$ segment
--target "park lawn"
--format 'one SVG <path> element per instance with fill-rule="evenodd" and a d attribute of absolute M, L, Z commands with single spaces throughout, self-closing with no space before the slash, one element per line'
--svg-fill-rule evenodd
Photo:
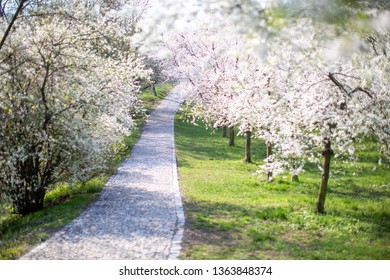
<path fill-rule="evenodd" d="M 76 217 L 93 201 L 98 198 L 100 192 L 107 181 L 110 175 L 115 173 L 117 168 L 120 164 L 130 153 L 133 147 L 138 140 L 142 132 L 142 127 L 147 117 L 150 113 L 165 97 L 172 90 L 173 86 L 169 84 L 160 84 L 156 86 L 157 96 L 154 96 L 147 88 L 139 95 L 143 103 L 143 112 L 139 112 L 135 120 L 137 123 L 130 136 L 124 138 L 124 146 L 109 165 L 106 174 L 100 174 L 88 181 L 89 182 L 72 184 L 65 182 L 58 183 L 45 195 L 45 206 L 43 210 L 23 216 L 12 213 L 12 209 L 7 205 L 0 205 L 0 260 L 9 259 L 17 259 L 29 251 L 35 246 L 51 237 L 57 231 Z"/>
<path fill-rule="evenodd" d="M 181 259 L 329 259 L 333 260 L 346 259 L 390 259 L 390 168 L 386 163 L 373 170 L 379 160 L 373 144 L 373 151 L 361 153 L 357 165 L 338 163 L 338 169 L 344 172 L 331 175 L 324 214 L 316 214 L 315 205 L 319 187 L 320 170 L 314 165 L 305 166 L 306 171 L 299 176 L 299 182 L 291 182 L 290 176 L 280 176 L 270 183 L 256 172 L 265 155 L 265 144 L 259 140 L 254 140 L 252 144 L 252 164 L 244 163 L 244 137 L 237 137 L 235 147 L 228 147 L 228 139 L 221 137 L 220 131 L 213 132 L 202 125 L 196 126 L 182 120 L 179 113 L 175 122 L 175 133 L 180 187 L 182 194 L 186 220 Z M 331 168 L 336 169 L 333 161 Z"/>

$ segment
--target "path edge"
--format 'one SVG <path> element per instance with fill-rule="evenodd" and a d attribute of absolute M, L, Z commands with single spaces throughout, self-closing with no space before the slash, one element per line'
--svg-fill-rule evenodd
<path fill-rule="evenodd" d="M 175 140 L 175 118 L 176 114 L 181 107 L 184 101 L 180 100 L 178 107 L 174 113 L 172 121 L 172 165 L 172 173 L 173 187 L 175 203 L 176 214 L 177 218 L 176 225 L 176 229 L 173 235 L 171 248 L 168 256 L 168 260 L 177 260 L 182 248 L 182 241 L 184 234 L 185 215 L 182 201 L 181 196 L 180 188 L 178 180 L 178 172 L 176 155 Z"/>

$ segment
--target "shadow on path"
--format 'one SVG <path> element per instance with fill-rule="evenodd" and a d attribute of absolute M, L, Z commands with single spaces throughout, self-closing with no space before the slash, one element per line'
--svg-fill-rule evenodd
<path fill-rule="evenodd" d="M 117 174 L 113 175 L 101 193 L 99 199 L 88 207 L 81 215 L 58 232 L 54 236 L 21 258 L 23 259 L 141 259 L 146 260 L 176 258 L 179 252 L 184 221 L 184 216 L 177 181 L 177 174 L 173 135 L 173 118 L 185 96 L 174 89 L 168 96 L 152 113 L 143 131 L 141 138 L 135 146 L 129 158 L 125 160 L 119 168 Z"/>

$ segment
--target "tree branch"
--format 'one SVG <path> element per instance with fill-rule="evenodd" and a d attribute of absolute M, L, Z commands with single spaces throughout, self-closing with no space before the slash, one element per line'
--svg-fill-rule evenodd
<path fill-rule="evenodd" d="M 24 3 L 29 2 L 25 0 L 21 0 L 17 9 L 14 15 L 5 32 L 1 40 L 0 45 L 0 50 L 1 50 L 5 42 L 5 41 L 9 35 L 10 32 L 15 22 L 19 15 L 25 7 Z"/>
<path fill-rule="evenodd" d="M 328 76 L 333 83 L 338 87 L 339 87 L 340 90 L 345 93 L 349 96 L 349 93 L 347 89 L 335 78 L 333 73 L 328 73 Z"/>
<path fill-rule="evenodd" d="M 359 87 L 355 88 L 352 92 L 351 90 L 350 94 L 360 91 L 365 93 L 371 98 L 373 98 L 372 92 L 369 89 Z"/>
<path fill-rule="evenodd" d="M 363 88 L 359 86 L 352 90 L 353 91 L 348 91 L 345 87 L 345 86 L 340 83 L 335 77 L 334 74 L 337 74 L 335 73 L 329 73 L 328 76 L 333 83 L 343 92 L 346 93 L 350 98 L 352 94 L 356 92 L 362 92 L 366 94 L 371 98 L 373 98 L 373 94 L 372 91 L 366 88 Z M 349 75 L 340 74 L 349 77 L 357 79 L 356 77 L 348 76 Z M 339 74 L 341 73 L 338 73 Z"/>

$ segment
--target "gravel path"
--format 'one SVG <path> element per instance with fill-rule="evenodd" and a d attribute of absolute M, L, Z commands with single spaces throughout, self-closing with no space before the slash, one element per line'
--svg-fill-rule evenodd
<path fill-rule="evenodd" d="M 135 146 L 130 157 L 119 167 L 117 174 L 111 177 L 102 192 L 98 200 L 90 206 L 77 218 L 49 239 L 21 258 L 24 259 L 62 259 L 69 260 L 102 259 L 106 260 L 123 259 L 151 260 L 176 259 L 180 251 L 180 245 L 183 233 L 184 217 L 178 184 L 173 131 L 173 124 L 174 116 L 184 97 L 178 90 L 173 90 L 163 102 L 154 110 L 145 126 L 141 138 Z"/>

